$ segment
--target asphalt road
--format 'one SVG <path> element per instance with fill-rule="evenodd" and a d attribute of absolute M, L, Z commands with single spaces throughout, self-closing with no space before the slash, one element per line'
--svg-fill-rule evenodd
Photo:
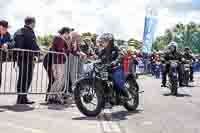
<path fill-rule="evenodd" d="M 138 81 L 141 89 L 145 91 L 140 97 L 140 105 L 138 108 L 138 110 L 132 113 L 128 113 L 123 107 L 115 107 L 110 110 L 104 110 L 101 115 L 97 118 L 88 118 L 79 113 L 75 105 L 71 104 L 68 104 L 64 106 L 60 105 L 50 105 L 48 106 L 43 103 L 44 96 L 31 96 L 29 97 L 37 102 L 33 106 L 19 105 L 15 105 L 16 96 L 0 96 L 0 132 L 5 133 L 64 133 L 68 132 L 73 133 L 200 133 L 200 74 L 196 74 L 196 82 L 192 84 L 196 87 L 182 88 L 179 89 L 179 96 L 177 97 L 169 95 L 169 90 L 166 88 L 160 88 L 160 80 L 149 77 L 143 77 Z"/>

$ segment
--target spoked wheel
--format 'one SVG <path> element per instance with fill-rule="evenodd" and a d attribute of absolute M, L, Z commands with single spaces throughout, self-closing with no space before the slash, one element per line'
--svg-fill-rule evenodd
<path fill-rule="evenodd" d="M 74 94 L 75 102 L 80 112 L 81 112 L 85 115 L 89 117 L 94 117 L 100 114 L 101 111 L 104 106 L 105 102 L 104 103 L 103 93 L 99 90 L 103 89 L 101 87 L 101 85 L 97 85 L 97 82 L 93 87 L 90 83 L 89 80 L 82 80 L 77 86 L 74 90 Z"/>
<path fill-rule="evenodd" d="M 133 79 L 128 79 L 125 84 L 125 88 L 127 89 L 129 94 L 131 97 L 131 99 L 125 102 L 124 107 L 129 111 L 135 111 L 137 108 L 139 104 L 139 95 L 138 90 L 139 92 L 138 88 L 139 90 L 137 82 L 132 80 Z"/>

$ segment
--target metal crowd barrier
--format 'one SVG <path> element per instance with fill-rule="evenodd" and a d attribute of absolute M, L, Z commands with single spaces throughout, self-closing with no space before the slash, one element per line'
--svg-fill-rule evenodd
<path fill-rule="evenodd" d="M 80 58 L 71 54 L 67 55 L 65 53 L 61 53 L 52 51 L 37 51 L 18 49 L 7 49 L 9 50 L 0 49 L 0 94 L 5 94 L 9 95 L 14 94 L 49 94 L 47 95 L 56 94 L 68 94 L 70 89 L 74 83 L 80 76 L 83 72 L 83 64 Z M 139 73 L 146 73 L 150 71 L 148 65 L 148 61 L 144 62 L 143 63 L 141 68 L 137 66 L 130 61 L 129 68 L 129 72 L 136 73 L 138 68 L 143 70 Z"/>
<path fill-rule="evenodd" d="M 10 49 L 8 50 L 0 49 L 0 85 L 0 94 L 5 94 L 9 95 L 14 94 L 63 94 L 68 92 L 69 86 L 69 78 L 70 64 L 71 57 L 63 53 L 61 53 L 50 51 L 37 51 L 18 49 Z M 62 78 L 60 77 L 63 87 L 59 89 L 56 89 L 60 91 L 51 91 L 48 89 L 52 89 L 52 86 L 57 87 L 54 83 L 59 80 L 54 77 L 55 74 L 61 74 Z M 55 64 L 53 68 L 52 64 Z"/>

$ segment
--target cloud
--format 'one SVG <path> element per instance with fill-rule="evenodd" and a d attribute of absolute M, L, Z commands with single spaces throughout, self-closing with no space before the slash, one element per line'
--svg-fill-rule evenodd
<path fill-rule="evenodd" d="M 192 21 L 195 22 L 199 23 L 200 22 L 200 18 L 198 14 L 200 13 L 200 8 L 195 8 L 192 4 L 192 0 L 149 0 L 147 3 L 147 7 L 153 8 L 157 13 L 158 17 L 158 23 L 156 32 L 156 36 L 159 35 L 163 34 L 166 29 L 171 27 L 175 25 L 177 23 L 188 23 Z"/>
<path fill-rule="evenodd" d="M 10 30 L 13 32 L 19 28 L 23 26 L 23 21 L 26 16 L 35 16 L 37 20 L 37 24 L 36 31 L 37 34 L 41 34 L 56 33 L 57 30 L 63 26 L 71 26 L 80 32 L 84 32 L 88 31 L 100 33 L 105 32 L 110 32 L 115 33 L 117 37 L 122 38 L 127 38 L 131 36 L 134 36 L 139 39 L 141 35 L 131 33 L 139 32 L 137 28 L 139 24 L 139 27 L 143 27 L 143 21 L 144 13 L 142 17 L 135 14 L 140 14 L 144 11 L 144 6 L 143 1 L 132 2 L 131 0 L 66 0 L 36 0 L 32 1 L 28 0 L 21 0 L 20 2 L 16 0 L 10 0 L 10 3 L 6 5 L 4 3 L 4 10 L 1 9 L 1 12 L 10 23 L 12 27 Z M 138 18 L 140 19 L 138 22 Z M 142 28 L 141 31 L 144 29 Z"/>

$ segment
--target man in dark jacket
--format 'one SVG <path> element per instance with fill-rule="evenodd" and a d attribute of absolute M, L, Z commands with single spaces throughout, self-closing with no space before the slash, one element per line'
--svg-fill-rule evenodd
<path fill-rule="evenodd" d="M 10 35 L 8 31 L 7 32 L 8 26 L 8 22 L 4 20 L 1 20 L 0 23 L 0 49 L 1 47 L 0 54 L 0 85 L 1 87 L 2 69 L 2 64 L 5 60 L 6 62 L 6 53 L 2 50 L 4 49 L 11 48 L 13 47 L 12 42 L 11 36 Z"/>
<path fill-rule="evenodd" d="M 183 57 L 184 59 L 189 60 L 192 62 L 195 62 L 195 58 L 191 55 L 190 51 L 191 51 L 189 47 L 186 47 L 184 50 Z M 193 82 L 193 73 L 194 73 L 192 65 L 191 64 L 190 71 L 190 81 Z"/>
<path fill-rule="evenodd" d="M 166 87 L 166 79 L 167 75 L 169 72 L 170 66 L 169 61 L 172 60 L 177 60 L 181 62 L 182 60 L 182 56 L 177 50 L 177 46 L 176 42 L 172 42 L 168 45 L 169 51 L 165 53 L 163 59 L 162 63 L 165 63 L 166 65 L 166 66 L 162 73 L 162 87 Z M 179 86 L 181 87 L 183 86 L 182 82 L 181 71 L 181 67 L 179 64 L 178 68 L 179 78 Z"/>
<path fill-rule="evenodd" d="M 19 54 L 17 55 L 20 55 L 17 61 L 19 69 L 19 75 L 18 79 L 17 88 L 18 93 L 27 93 L 29 88 L 32 81 L 33 73 L 34 69 L 34 65 L 33 61 L 35 56 L 35 54 L 31 52 L 30 53 L 26 51 L 27 52 L 22 52 Z M 25 26 L 17 31 L 14 36 L 15 46 L 17 48 L 36 51 L 40 50 L 37 44 L 35 34 L 33 30 L 35 26 L 35 18 L 31 17 L 27 17 L 25 20 Z M 18 95 L 17 104 L 33 104 L 34 102 L 28 100 L 27 95 L 22 95 L 20 94 Z"/>

